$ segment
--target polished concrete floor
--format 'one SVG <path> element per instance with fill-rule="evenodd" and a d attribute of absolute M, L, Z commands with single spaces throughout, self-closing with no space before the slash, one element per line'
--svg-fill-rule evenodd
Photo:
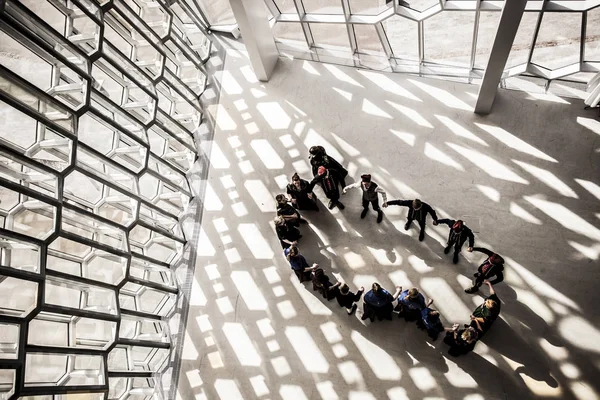
<path fill-rule="evenodd" d="M 595 111 L 584 111 L 581 100 L 500 90 L 493 113 L 485 118 L 472 113 L 477 86 L 281 58 L 274 75 L 267 84 L 256 81 L 243 50 L 229 48 L 219 80 L 222 86 L 219 105 L 210 110 L 217 121 L 214 141 L 204 143 L 210 162 L 202 220 L 178 392 L 180 399 L 392 399 L 509 399 L 552 398 L 591 400 L 600 398 L 600 315 L 597 311 L 600 249 L 600 122 Z M 274 196 L 282 191 L 294 171 L 309 179 L 308 147 L 322 145 L 349 168 L 351 181 L 368 171 L 392 199 L 418 197 L 434 206 L 441 217 L 463 218 L 476 234 L 476 245 L 492 248 L 507 259 L 506 280 L 495 287 L 503 303 L 501 317 L 471 355 L 452 358 L 440 338 L 433 342 L 413 325 L 400 320 L 365 323 L 357 316 L 348 317 L 343 309 L 316 296 L 309 286 L 298 282 L 284 259 L 271 222 L 275 212 Z M 434 301 L 446 325 L 466 323 L 472 310 L 483 298 L 463 292 L 483 255 L 465 252 L 456 266 L 442 251 L 447 229 L 429 224 L 424 242 L 417 241 L 417 230 L 403 231 L 406 212 L 398 207 L 387 207 L 382 224 L 376 224 L 374 212 L 361 221 L 359 190 L 342 197 L 347 209 L 304 213 L 310 224 L 302 227 L 301 251 L 309 261 L 321 264 L 331 275 L 354 288 L 377 281 L 387 288 L 417 286 Z"/>

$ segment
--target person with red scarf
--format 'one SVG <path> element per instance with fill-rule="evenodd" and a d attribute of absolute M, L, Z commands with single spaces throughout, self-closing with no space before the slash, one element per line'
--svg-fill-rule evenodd
<path fill-rule="evenodd" d="M 340 195 L 339 187 L 340 183 L 340 179 L 338 174 L 334 170 L 330 170 L 324 167 L 324 166 L 318 167 L 318 173 L 316 177 L 311 181 L 310 185 L 311 191 L 315 184 L 320 183 L 324 193 L 329 200 L 328 209 L 333 209 L 336 205 L 341 211 L 346 207 L 339 201 Z"/>
<path fill-rule="evenodd" d="M 483 247 L 475 247 L 471 250 L 486 254 L 488 257 L 478 268 L 478 272 L 474 274 L 473 284 L 472 287 L 465 289 L 466 293 L 476 293 L 484 282 L 495 276 L 495 279 L 490 281 L 490 285 L 494 285 L 503 281 L 504 277 L 503 273 L 504 267 L 504 259 L 499 255 Z"/>

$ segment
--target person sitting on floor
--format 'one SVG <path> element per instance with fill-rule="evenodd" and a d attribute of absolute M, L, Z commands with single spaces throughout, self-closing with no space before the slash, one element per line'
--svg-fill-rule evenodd
<path fill-rule="evenodd" d="M 439 333 L 444 331 L 444 328 L 440 318 L 439 312 L 428 307 L 425 307 L 421 312 L 421 318 L 417 322 L 417 326 L 421 329 L 426 330 L 430 338 L 437 340 Z"/>
<path fill-rule="evenodd" d="M 298 227 L 302 223 L 306 223 L 307 221 L 300 217 L 300 213 L 293 206 L 288 203 L 287 197 L 283 194 L 279 194 L 275 197 L 277 205 L 277 215 L 283 217 L 285 221 L 288 226 L 293 226 Z"/>
<path fill-rule="evenodd" d="M 493 323 L 497 318 L 500 312 L 501 305 L 500 300 L 496 294 L 490 281 L 486 279 L 483 283 L 487 284 L 490 290 L 490 295 L 484 299 L 484 302 L 475 309 L 470 317 L 471 319 L 471 326 L 477 330 L 480 337 L 488 331 Z"/>
<path fill-rule="evenodd" d="M 329 301 L 336 297 L 339 291 L 340 282 L 332 284 L 329 277 L 324 273 L 323 269 L 317 267 L 312 274 L 313 290 L 318 291 L 323 297 Z"/>
<path fill-rule="evenodd" d="M 380 321 L 383 319 L 392 320 L 393 304 L 392 304 L 398 297 L 402 288 L 399 286 L 396 287 L 396 291 L 393 295 L 383 288 L 376 282 L 372 284 L 372 289 L 366 293 L 363 299 L 363 314 L 361 319 L 365 321 L 368 317 L 373 323 L 376 315 Z"/>
<path fill-rule="evenodd" d="M 310 267 L 305 258 L 305 257 L 299 254 L 299 250 L 297 246 L 290 246 L 284 250 L 284 254 L 286 258 L 290 264 L 291 268 L 294 272 L 298 278 L 300 282 L 307 281 L 311 279 L 311 272 L 318 268 L 318 264 L 314 263 L 312 267 Z"/>
<path fill-rule="evenodd" d="M 461 329 L 459 324 L 454 324 L 452 328 L 446 328 L 446 335 L 443 342 L 450 346 L 448 353 L 455 357 L 466 354 L 474 349 L 474 348 L 479 336 L 476 329 L 467 325 Z"/>
<path fill-rule="evenodd" d="M 359 291 L 356 294 L 350 291 L 348 284 L 342 284 L 339 291 L 337 295 L 337 300 L 340 306 L 344 307 L 349 315 L 353 315 L 357 308 L 356 302 L 358 302 L 362 296 L 364 292 L 364 287 L 361 287 Z"/>
<path fill-rule="evenodd" d="M 277 235 L 283 250 L 291 246 L 296 246 L 298 241 L 302 236 L 297 228 L 293 226 L 287 226 L 285 219 L 281 216 L 277 216 L 274 220 Z"/>
<path fill-rule="evenodd" d="M 414 287 L 410 289 L 403 291 L 398 298 L 398 303 L 395 309 L 398 313 L 398 318 L 404 317 L 406 321 L 417 321 L 421 316 L 421 312 L 424 308 L 428 307 L 434 302 L 431 298 L 427 303 L 424 296 Z"/>

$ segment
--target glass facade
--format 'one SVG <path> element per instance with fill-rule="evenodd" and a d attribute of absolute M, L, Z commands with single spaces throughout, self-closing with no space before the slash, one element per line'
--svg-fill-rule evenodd
<path fill-rule="evenodd" d="M 0 6 L 0 399 L 27 398 L 59 399 L 76 398 L 86 392 L 85 399 L 165 398 L 168 387 L 162 385 L 164 373 L 172 368 L 175 335 L 170 324 L 182 294 L 173 266 L 181 261 L 186 240 L 180 221 L 193 195 L 186 176 L 198 159 L 195 135 L 204 128 L 201 96 L 207 85 L 206 63 L 212 50 L 206 33 L 207 24 L 194 1 L 126 0 L 5 0 Z"/>
<path fill-rule="evenodd" d="M 299 58 L 388 71 L 459 77 L 472 80 L 481 78 L 488 59 L 504 1 L 486 0 L 428 0 L 389 2 L 385 0 L 264 0 L 273 16 L 274 33 L 280 52 Z M 539 77 L 548 81 L 558 79 L 571 79 L 584 82 L 600 69 L 598 26 L 600 26 L 600 8 L 597 1 L 529 0 L 505 70 L 504 79 L 520 75 Z"/>

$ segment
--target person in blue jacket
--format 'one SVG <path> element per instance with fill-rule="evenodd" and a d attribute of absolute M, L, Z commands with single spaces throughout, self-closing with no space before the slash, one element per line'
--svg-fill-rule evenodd
<path fill-rule="evenodd" d="M 376 282 L 372 284 L 372 289 L 365 294 L 363 298 L 363 316 L 360 318 L 365 321 L 368 317 L 373 323 L 376 316 L 380 321 L 384 319 L 392 320 L 393 304 L 392 304 L 398 297 L 402 288 L 398 285 L 396 291 L 393 295 L 383 288 Z"/>

